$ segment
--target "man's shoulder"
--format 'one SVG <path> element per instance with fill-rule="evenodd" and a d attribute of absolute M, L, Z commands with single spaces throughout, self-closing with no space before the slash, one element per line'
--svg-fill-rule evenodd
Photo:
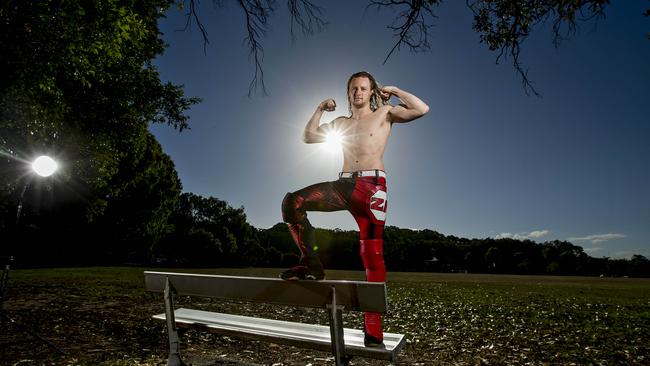
<path fill-rule="evenodd" d="M 343 123 L 348 120 L 351 119 L 347 116 L 338 116 L 331 122 L 332 124 Z"/>
<path fill-rule="evenodd" d="M 378 117 L 374 118 L 378 121 L 385 122 L 391 122 L 390 119 L 390 112 L 394 107 L 395 106 L 389 104 L 385 104 L 378 107 L 374 112 L 374 114 Z"/>
<path fill-rule="evenodd" d="M 374 112 L 379 115 L 387 116 L 394 107 L 394 106 L 390 104 L 386 104 L 378 107 Z"/>
<path fill-rule="evenodd" d="M 385 112 L 383 113 L 390 111 L 394 106 L 390 104 L 383 104 L 385 105 L 381 105 L 374 111 L 377 112 Z"/>

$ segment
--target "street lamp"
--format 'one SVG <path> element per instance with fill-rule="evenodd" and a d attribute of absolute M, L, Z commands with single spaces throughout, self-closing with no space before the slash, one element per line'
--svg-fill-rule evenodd
<path fill-rule="evenodd" d="M 55 160 L 50 157 L 46 155 L 42 155 L 37 158 L 32 162 L 31 166 L 33 171 L 37 174 L 42 177 L 47 177 L 55 173 L 58 168 L 58 164 Z"/>
<path fill-rule="evenodd" d="M 34 160 L 30 165 L 32 170 L 40 177 L 48 177 L 55 173 L 58 168 L 58 163 L 54 159 L 49 156 L 45 155 L 41 155 Z M 23 198 L 29 186 L 31 181 L 29 179 L 24 186 L 19 199 L 16 216 L 16 228 L 18 228 L 18 224 L 20 220 L 21 211 L 22 211 Z"/>
<path fill-rule="evenodd" d="M 4 300 L 6 299 L 6 287 L 9 275 L 11 264 L 13 260 L 13 256 L 10 256 L 8 262 L 5 266 L 4 270 L 0 279 L 0 316 L 20 330 L 29 334 L 37 338 L 47 344 L 61 354 L 66 354 L 63 350 L 53 343 L 32 330 L 17 322 L 6 314 L 3 309 Z M 48 177 L 55 173 L 58 168 L 58 165 L 56 161 L 47 155 L 42 155 L 35 159 L 31 164 L 31 168 L 39 177 Z M 23 198 L 32 180 L 28 179 L 24 186 L 19 199 L 16 217 L 16 232 L 18 232 L 19 223 L 22 209 Z"/>

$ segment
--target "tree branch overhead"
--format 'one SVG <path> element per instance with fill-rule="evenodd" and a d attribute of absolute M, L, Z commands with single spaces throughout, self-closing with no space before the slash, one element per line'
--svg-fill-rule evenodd
<path fill-rule="evenodd" d="M 433 27 L 433 19 L 437 18 L 433 11 L 433 6 L 439 6 L 440 0 L 412 0 L 408 1 L 396 0 L 371 0 L 366 8 L 375 7 L 379 10 L 383 8 L 389 8 L 395 12 L 400 11 L 391 24 L 387 27 L 398 39 L 389 52 L 383 62 L 385 64 L 394 52 L 404 46 L 408 47 L 411 52 L 418 52 L 430 50 L 430 45 L 428 39 L 429 29 Z"/>
<path fill-rule="evenodd" d="M 520 58 L 523 43 L 535 28 L 551 20 L 552 42 L 557 47 L 577 32 L 579 23 L 604 17 L 605 8 L 610 4 L 609 0 L 465 0 L 467 6 L 474 16 L 472 28 L 479 36 L 480 43 L 485 43 L 490 51 L 496 52 L 496 64 L 500 63 L 503 58 L 511 60 L 512 66 L 519 75 L 525 92 L 539 96 Z M 434 8 L 441 5 L 442 0 L 369 0 L 365 8 L 387 9 L 395 14 L 392 23 L 386 26 L 396 39 L 383 61 L 384 65 L 394 53 L 404 47 L 413 52 L 421 52 L 430 50 L 429 34 L 437 17 Z M 270 19 L 275 10 L 276 0 L 237 0 L 237 4 L 244 11 L 246 36 L 244 41 L 250 51 L 250 59 L 254 62 L 255 71 L 249 87 L 249 96 L 260 87 L 265 95 L 263 62 L 264 50 L 261 42 L 267 31 Z M 305 37 L 324 30 L 328 24 L 324 16 L 325 10 L 313 0 L 286 0 L 289 13 L 291 38 L 295 41 L 298 29 Z M 200 20 L 196 10 L 199 0 L 183 0 L 182 5 L 189 1 L 186 30 L 192 22 L 196 22 L 204 40 L 204 50 L 209 42 L 207 32 Z M 211 0 L 214 4 L 221 5 L 223 1 Z M 649 17 L 650 8 L 642 14 Z"/>

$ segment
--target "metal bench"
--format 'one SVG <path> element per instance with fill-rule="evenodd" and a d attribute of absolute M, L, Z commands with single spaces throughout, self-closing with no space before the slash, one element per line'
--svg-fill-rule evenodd
<path fill-rule="evenodd" d="M 359 356 L 394 361 L 405 342 L 404 334 L 383 333 L 385 348 L 364 347 L 362 330 L 342 328 L 342 311 L 367 311 L 385 313 L 387 306 L 385 284 L 360 281 L 285 281 L 273 278 L 245 277 L 144 271 L 146 290 L 164 293 L 165 313 L 152 316 L 156 320 L 166 321 L 169 339 L 169 351 L 168 366 L 184 365 L 180 355 L 180 342 L 176 327 L 192 328 L 210 332 L 308 348 L 332 352 L 335 358 L 336 365 L 346 365 L 352 356 Z M 174 295 L 208 297 L 226 300 L 243 301 L 301 307 L 322 308 L 328 310 L 329 326 L 325 326 L 236 315 L 181 308 L 174 310 Z"/>

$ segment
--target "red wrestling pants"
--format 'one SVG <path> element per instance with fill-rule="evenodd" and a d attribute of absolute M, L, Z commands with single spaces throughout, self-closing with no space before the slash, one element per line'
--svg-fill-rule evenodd
<path fill-rule="evenodd" d="M 293 238 L 301 253 L 301 263 L 310 266 L 322 266 L 313 250 L 314 242 L 314 230 L 307 218 L 307 211 L 323 211 L 327 212 L 343 210 L 347 210 L 352 214 L 358 225 L 360 233 L 360 252 L 366 271 L 366 279 L 371 282 L 385 282 L 386 271 L 383 259 L 383 233 L 387 209 L 386 179 L 382 171 L 364 171 L 364 173 L 372 172 L 371 176 L 357 176 L 358 173 L 352 173 L 352 178 L 341 178 L 337 181 L 325 182 L 312 185 L 293 193 L 288 193 L 285 197 L 282 204 L 283 218 L 288 225 Z M 365 313 L 365 332 L 379 341 L 383 340 L 381 313 Z"/>

